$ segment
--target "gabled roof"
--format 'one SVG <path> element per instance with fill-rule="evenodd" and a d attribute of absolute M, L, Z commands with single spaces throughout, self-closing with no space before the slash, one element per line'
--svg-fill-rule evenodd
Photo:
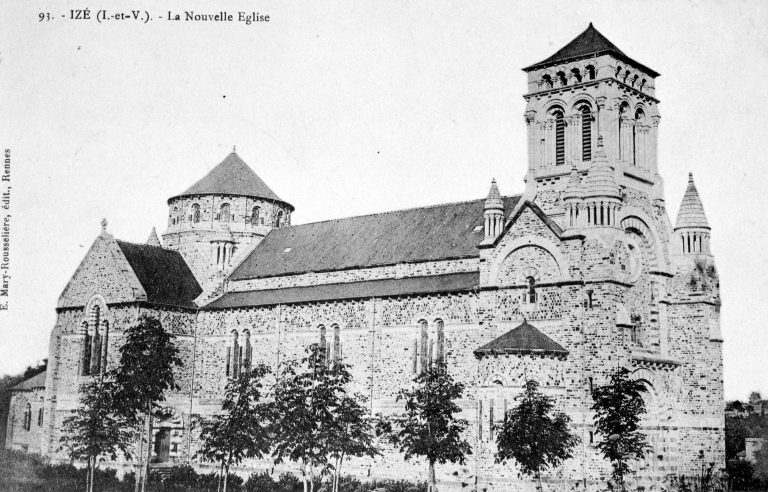
<path fill-rule="evenodd" d="M 694 183 L 692 173 L 689 173 L 688 185 L 682 201 L 681 206 L 676 219 L 675 229 L 684 228 L 701 228 L 710 229 L 704 210 L 703 206 L 696 187 Z"/>
<path fill-rule="evenodd" d="M 236 292 L 230 292 L 215 300 L 203 308 L 205 310 L 301 303 L 308 302 L 334 301 L 352 299 L 366 299 L 374 297 L 384 297 L 470 291 L 479 285 L 479 271 L 459 273 L 402 278 L 382 279 L 366 281 L 315 285 L 311 286 Z"/>
<path fill-rule="evenodd" d="M 282 202 L 293 209 L 291 205 L 279 198 L 249 166 L 233 151 L 220 163 L 205 176 L 188 189 L 179 195 L 170 198 L 169 202 L 176 198 L 184 196 L 217 194 L 255 197 Z"/>
<path fill-rule="evenodd" d="M 30 390 L 38 388 L 44 388 L 45 386 L 46 376 L 47 372 L 45 371 L 26 380 L 11 388 L 11 390 Z"/>
<path fill-rule="evenodd" d="M 232 273 L 228 279 L 238 280 L 313 272 L 327 271 L 415 262 L 479 257 L 478 245 L 484 236 L 484 199 L 465 202 L 454 203 L 354 217 L 273 229 Z M 503 197 L 505 214 L 509 214 L 520 197 Z"/>
<path fill-rule="evenodd" d="M 137 244 L 116 240 L 117 243 L 141 285 L 147 294 L 147 302 L 184 307 L 195 307 L 194 300 L 202 293 L 202 289 L 180 253 L 155 246 Z"/>
<path fill-rule="evenodd" d="M 496 237 L 487 238 L 477 246 L 480 248 L 486 248 L 495 247 L 501 240 L 504 236 L 514 225 L 520 217 L 526 208 L 531 210 L 558 238 L 563 234 L 562 228 L 553 220 L 537 205 L 529 200 L 526 200 L 521 203 L 517 204 L 517 209 L 513 207 L 514 215 L 510 216 L 508 210 L 505 211 L 506 222 L 504 228 L 504 233 Z"/>
<path fill-rule="evenodd" d="M 475 357 L 481 357 L 487 355 L 514 353 L 546 353 L 561 356 L 569 354 L 563 347 L 533 326 L 524 321 L 522 324 L 474 351 Z"/>
<path fill-rule="evenodd" d="M 660 75 L 653 70 L 633 60 L 625 54 L 602 34 L 590 23 L 587 29 L 547 59 L 523 69 L 527 72 L 550 65 L 554 65 L 563 62 L 605 54 L 611 54 L 620 59 L 634 63 L 653 77 Z"/>

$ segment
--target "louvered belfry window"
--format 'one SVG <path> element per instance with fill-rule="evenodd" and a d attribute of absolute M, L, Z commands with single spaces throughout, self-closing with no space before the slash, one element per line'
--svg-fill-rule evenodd
<path fill-rule="evenodd" d="M 558 111 L 555 116 L 556 157 L 556 165 L 563 165 L 565 162 L 565 123 L 562 112 Z"/>
<path fill-rule="evenodd" d="M 592 115 L 588 106 L 584 106 L 581 111 L 582 111 L 582 161 L 591 161 L 592 153 L 591 141 L 592 139 Z"/>

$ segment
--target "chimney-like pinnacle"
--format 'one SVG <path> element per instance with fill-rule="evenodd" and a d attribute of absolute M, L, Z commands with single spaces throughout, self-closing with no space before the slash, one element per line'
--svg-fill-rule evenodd
<path fill-rule="evenodd" d="M 162 247 L 162 245 L 156 232 L 156 230 L 154 226 L 151 231 L 150 235 L 146 243 L 148 246 Z"/>
<path fill-rule="evenodd" d="M 675 229 L 686 228 L 699 228 L 710 229 L 701 200 L 694 182 L 692 173 L 689 173 L 688 185 L 681 204 L 676 220 Z"/>

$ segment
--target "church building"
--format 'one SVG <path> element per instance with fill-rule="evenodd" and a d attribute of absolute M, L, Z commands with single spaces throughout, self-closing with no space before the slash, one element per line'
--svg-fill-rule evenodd
<path fill-rule="evenodd" d="M 180 388 L 167 398 L 174 416 L 153 426 L 153 467 L 190 463 L 205 472 L 216 467 L 195 459 L 199 431 L 190 423 L 220 410 L 225 382 L 261 362 L 275 369 L 283 361 L 301 357 L 309 344 L 320 343 L 332 357 L 351 365 L 355 378 L 351 390 L 366 395 L 373 414 L 400 411 L 395 395 L 436 359 L 444 360 L 451 374 L 466 385 L 461 417 L 471 422 L 466 435 L 474 450 L 465 465 L 437 465 L 438 487 L 459 490 L 534 490 L 534 483 L 519 477 L 515 464 L 495 465 L 495 428 L 527 379 L 535 379 L 571 418 L 571 428 L 581 439 L 570 460 L 542 476 L 543 482 L 592 490 L 604 487 L 611 468 L 595 447 L 591 390 L 621 366 L 647 384 L 642 428 L 651 447 L 644 460 L 632 463 L 638 481 L 650 484 L 669 476 L 698 474 L 704 465 L 724 466 L 723 364 L 718 275 L 710 248 L 710 228 L 692 176 L 673 224 L 668 215 L 657 156 L 660 114 L 654 86 L 659 73 L 629 57 L 591 26 L 549 58 L 524 69 L 528 79 L 524 120 L 528 130 L 528 161 L 523 194 L 503 195 L 489 175 L 490 191 L 474 200 L 295 225 L 289 189 L 275 193 L 234 151 L 190 188 L 168 200 L 168 227 L 160 237 L 153 231 L 145 245 L 113 238 L 106 223 L 58 300 L 46 373 L 15 387 L 6 445 L 63 461 L 68 459 L 60 441 L 63 420 L 78 406 L 80 385 L 115 365 L 124 332 L 142 314 L 154 315 L 175 338 L 185 365 L 176 372 Z M 352 460 L 345 470 L 360 477 L 426 480 L 427 466 L 388 447 L 380 458 Z M 245 461 L 237 473 L 273 469 L 271 461 Z M 274 467 L 274 473 L 299 470 L 295 463 Z M 130 461 L 104 465 L 128 469 Z M 685 172 L 679 165 L 665 172 Z"/>

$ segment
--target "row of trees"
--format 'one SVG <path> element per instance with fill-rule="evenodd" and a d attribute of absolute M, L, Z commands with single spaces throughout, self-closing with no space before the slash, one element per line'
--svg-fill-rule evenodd
<path fill-rule="evenodd" d="M 199 423 L 201 445 L 197 457 L 220 464 L 221 489 L 226 492 L 230 468 L 246 459 L 262 459 L 269 456 L 276 465 L 287 460 L 301 465 L 304 492 L 311 492 L 317 475 L 330 479 L 333 492 L 338 492 L 340 472 L 349 457 L 375 457 L 381 454 L 383 443 L 395 446 L 407 459 L 420 458 L 427 462 L 429 492 L 435 491 L 435 465 L 450 463 L 464 464 L 473 449 L 465 437 L 469 423 L 459 417 L 461 410 L 456 402 L 463 397 L 465 385 L 454 380 L 440 360 L 416 377 L 411 386 L 400 391 L 396 400 L 404 405 L 403 413 L 387 416 L 371 415 L 364 395 L 347 393 L 352 377 L 349 366 L 340 360 L 330 361 L 322 348 L 312 344 L 303 359 L 283 363 L 273 375 L 268 367 L 260 364 L 227 383 L 221 412 Z M 132 445 L 139 439 L 137 449 L 140 474 L 135 489 L 144 491 L 151 452 L 152 419 L 169 417 L 163 404 L 166 392 L 177 388 L 173 375 L 174 367 L 182 365 L 172 336 L 164 331 L 156 319 L 144 316 L 127 331 L 117 366 L 83 387 L 79 410 L 65 422 L 65 438 L 71 458 L 86 461 L 91 478 L 98 459 L 115 459 L 120 452 L 130 460 Z M 497 463 L 515 462 L 523 474 L 534 477 L 541 487 L 541 473 L 569 459 L 580 439 L 569 431 L 569 416 L 557 411 L 554 399 L 539 392 L 537 381 L 526 381 L 524 390 L 516 399 L 516 405 L 504 415 L 502 422 L 496 425 Z M 607 385 L 594 389 L 595 432 L 603 438 L 595 445 L 612 464 L 614 482 L 623 491 L 625 476 L 630 472 L 629 461 L 643 457 L 646 445 L 643 434 L 639 432 L 639 419 L 644 410 L 641 383 L 630 379 L 627 369 L 619 369 Z M 93 484 L 90 477 L 86 489 L 91 492 Z"/>

